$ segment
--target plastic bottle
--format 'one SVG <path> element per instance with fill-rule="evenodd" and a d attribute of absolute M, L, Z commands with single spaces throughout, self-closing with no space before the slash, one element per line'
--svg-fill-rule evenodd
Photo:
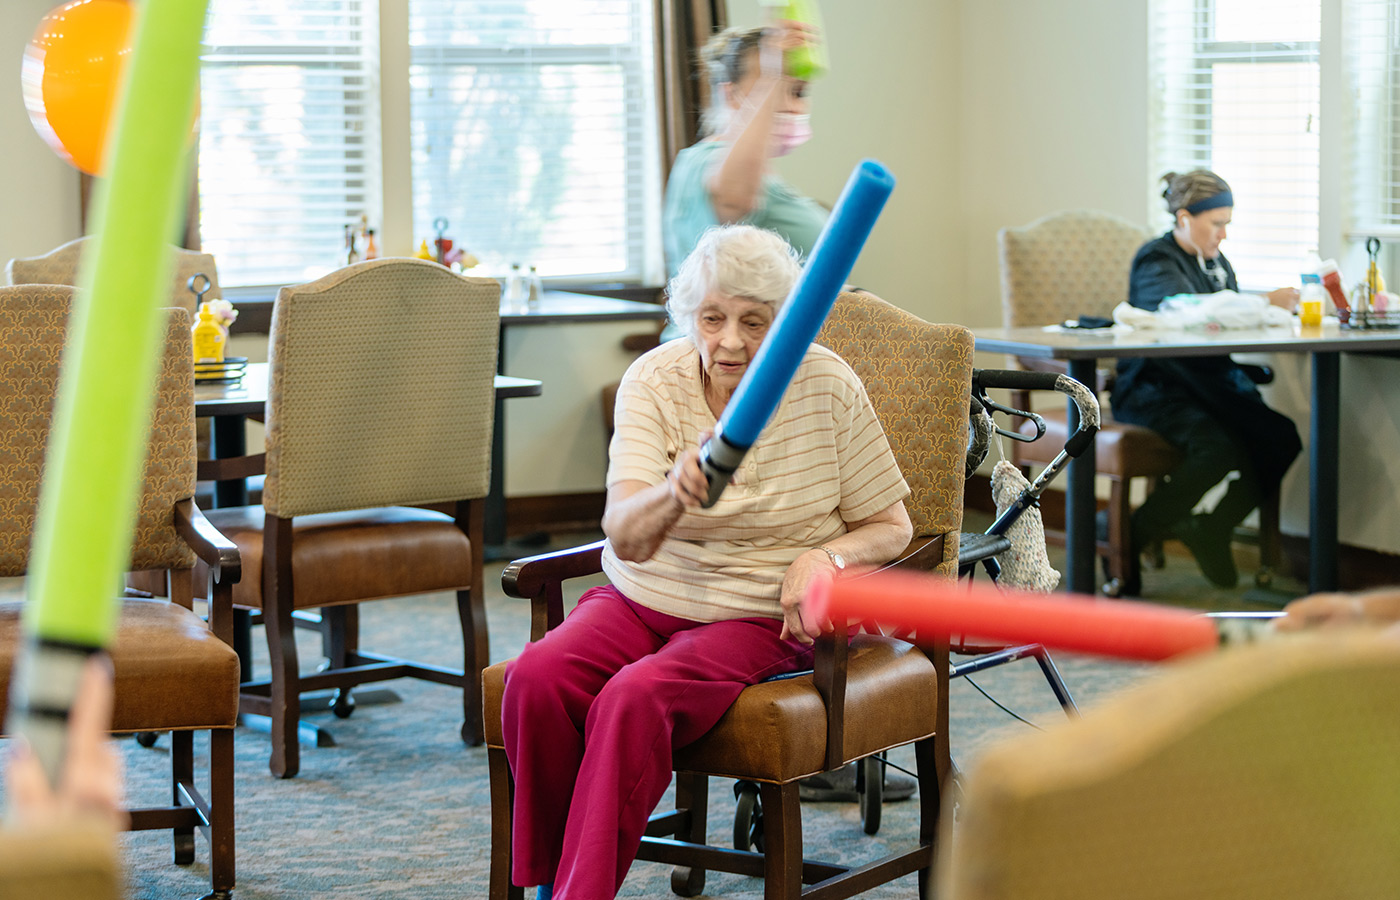
<path fill-rule="evenodd" d="M 815 0 L 781 0 L 770 5 L 776 18 L 796 21 L 813 27 L 817 33 L 814 42 L 785 52 L 785 68 L 788 75 L 801 80 L 810 81 L 824 74 L 829 67 L 822 29 L 821 15 Z"/>
<path fill-rule="evenodd" d="M 429 248 L 428 241 L 423 239 L 418 250 L 415 254 L 415 258 L 422 259 L 431 260 L 435 259 L 433 252 Z"/>
<path fill-rule="evenodd" d="M 521 264 L 517 262 L 511 264 L 510 272 L 507 278 L 505 289 L 505 299 L 510 309 L 515 310 L 521 308 L 522 303 L 525 299 L 525 288 L 522 277 Z"/>
<path fill-rule="evenodd" d="M 529 266 L 528 287 L 527 299 L 526 304 L 528 309 L 534 309 L 539 306 L 544 290 L 542 282 L 535 265 Z"/>
<path fill-rule="evenodd" d="M 1316 328 L 1322 326 L 1325 291 L 1320 283 L 1305 283 L 1302 288 L 1301 297 L 1299 303 L 1299 324 L 1305 328 Z"/>
<path fill-rule="evenodd" d="M 198 320 L 192 328 L 192 334 L 194 359 L 195 363 L 223 363 L 225 352 L 225 335 L 208 303 L 202 303 L 199 309 Z"/>
<path fill-rule="evenodd" d="M 352 265 L 360 261 L 360 254 L 356 244 L 355 231 L 350 225 L 346 225 L 344 230 L 345 238 L 345 259 L 346 265 Z"/>
<path fill-rule="evenodd" d="M 1349 324 L 1351 309 L 1342 286 L 1342 277 L 1336 261 L 1330 259 L 1322 262 L 1318 269 L 1318 273 L 1322 283 L 1331 298 L 1336 309 L 1339 322 L 1344 325 Z"/>

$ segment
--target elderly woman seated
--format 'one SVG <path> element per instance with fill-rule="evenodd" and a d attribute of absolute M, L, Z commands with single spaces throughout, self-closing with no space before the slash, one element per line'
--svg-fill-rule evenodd
<path fill-rule="evenodd" d="M 811 666 L 811 640 L 829 625 L 803 612 L 802 599 L 809 581 L 833 576 L 845 567 L 884 563 L 905 549 L 913 532 L 903 501 L 909 493 L 863 386 L 846 362 L 820 346 L 809 347 L 780 406 L 714 508 L 701 508 L 707 487 L 698 454 L 800 273 L 795 254 L 781 237 L 737 224 L 705 233 L 670 285 L 670 316 L 685 335 L 640 357 L 628 370 L 619 389 L 608 476 L 603 567 L 612 584 L 589 590 L 563 624 L 526 648 L 507 670 L 503 703 L 504 743 L 515 779 L 512 881 L 540 887 L 539 897 L 594 898 L 615 896 L 639 846 L 646 820 L 670 782 L 672 751 L 704 736 L 748 684 Z"/>

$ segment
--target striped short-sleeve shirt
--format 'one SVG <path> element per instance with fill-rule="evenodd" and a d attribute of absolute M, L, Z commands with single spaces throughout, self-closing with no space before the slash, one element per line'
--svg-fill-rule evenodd
<path fill-rule="evenodd" d="M 649 608 L 696 622 L 748 617 L 781 618 L 780 590 L 787 568 L 801 554 L 847 532 L 846 523 L 866 518 L 904 499 L 910 493 L 860 380 L 843 359 L 815 344 L 807 352 L 774 415 L 713 508 L 686 510 L 652 559 L 640 563 L 620 560 L 607 544 L 603 552 L 603 570 L 622 594 Z M 668 342 L 639 358 L 628 370 L 618 392 L 607 486 L 626 481 L 660 484 L 680 453 L 698 445 L 700 433 L 717 424 L 703 394 L 700 355 L 689 339 Z"/>

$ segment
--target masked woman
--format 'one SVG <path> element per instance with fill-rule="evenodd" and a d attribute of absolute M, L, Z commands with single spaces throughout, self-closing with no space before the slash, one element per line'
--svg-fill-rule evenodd
<path fill-rule="evenodd" d="M 1268 494 L 1275 491 L 1302 446 L 1293 421 L 1267 406 L 1246 371 L 1228 356 L 1180 358 L 1141 358 L 1120 360 L 1111 402 L 1115 419 L 1151 428 L 1183 452 L 1184 460 L 1135 512 L 1131 528 L 1135 548 L 1167 536 L 1183 540 L 1210 581 L 1225 588 L 1236 585 L 1237 574 L 1229 543 L 1234 528 Z M 1154 312 L 1165 298 L 1178 294 L 1205 294 L 1239 289 L 1233 268 L 1219 249 L 1233 212 L 1234 199 L 1227 183 L 1210 171 L 1164 175 L 1166 206 L 1175 219 L 1173 230 L 1141 247 L 1131 265 L 1130 304 Z M 1201 496 L 1232 472 L 1238 473 L 1215 508 L 1206 514 L 1191 514 Z M 1289 309 L 1297 303 L 1298 291 L 1284 287 L 1267 295 L 1272 304 Z"/>
<path fill-rule="evenodd" d="M 729 29 L 714 36 L 701 53 L 710 86 L 708 106 L 701 125 L 705 138 L 678 153 L 667 184 L 663 224 L 667 264 L 671 277 L 706 230 L 720 224 L 745 223 L 777 232 L 803 257 L 811 250 L 829 215 L 821 205 L 801 194 L 770 169 L 770 159 L 789 153 L 810 138 L 808 83 L 784 72 L 784 52 L 816 41 L 815 33 L 804 23 L 782 21 L 765 28 Z"/>

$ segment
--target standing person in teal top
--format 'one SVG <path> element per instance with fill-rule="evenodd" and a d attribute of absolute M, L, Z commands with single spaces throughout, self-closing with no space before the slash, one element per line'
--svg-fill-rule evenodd
<path fill-rule="evenodd" d="M 720 224 L 745 223 L 776 232 L 804 257 L 813 247 L 827 219 L 827 209 L 797 191 L 770 169 L 770 159 L 790 152 L 810 138 L 808 83 L 785 72 L 783 52 L 816 42 L 817 36 L 811 26 L 795 21 L 778 21 L 765 28 L 728 29 L 713 36 L 700 55 L 710 82 L 709 105 L 703 118 L 701 140 L 677 154 L 667 186 L 663 225 L 668 272 L 672 276 L 706 230 Z"/>

